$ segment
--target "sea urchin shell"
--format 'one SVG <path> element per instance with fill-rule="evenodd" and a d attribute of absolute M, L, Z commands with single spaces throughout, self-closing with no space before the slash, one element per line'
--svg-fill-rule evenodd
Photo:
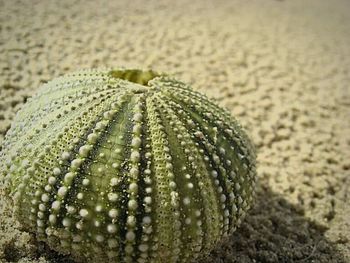
<path fill-rule="evenodd" d="M 0 157 L 1 165 L 0 169 L 10 194 L 13 198 L 16 215 L 23 226 L 60 253 L 71 254 L 78 262 L 189 262 L 202 254 L 208 253 L 222 237 L 232 233 L 249 207 L 253 198 L 256 169 L 254 149 L 240 125 L 224 110 L 185 84 L 167 76 L 150 71 L 130 70 L 81 71 L 55 79 L 42 87 L 35 97 L 29 100 L 19 112 L 6 136 Z"/>

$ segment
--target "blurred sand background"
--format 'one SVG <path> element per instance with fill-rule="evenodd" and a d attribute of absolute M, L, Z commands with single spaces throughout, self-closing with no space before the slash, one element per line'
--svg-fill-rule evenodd
<path fill-rule="evenodd" d="M 229 240 L 213 251 L 208 259 L 202 259 L 197 262 L 350 262 L 350 14 L 350 2 L 345 0 L 295 0 L 275 1 L 271 0 L 231 1 L 212 0 L 172 1 L 146 0 L 128 1 L 35 1 L 0 0 L 0 146 L 16 112 L 41 84 L 64 73 L 92 67 L 127 67 L 150 68 L 171 73 L 182 80 L 193 84 L 193 88 L 206 94 L 231 111 L 247 129 L 256 144 L 258 152 L 258 173 L 260 181 L 256 203 L 240 227 Z M 71 262 L 68 258 L 58 255 L 36 241 L 33 235 L 21 231 L 10 213 L 11 206 L 0 189 L 0 262 Z"/>

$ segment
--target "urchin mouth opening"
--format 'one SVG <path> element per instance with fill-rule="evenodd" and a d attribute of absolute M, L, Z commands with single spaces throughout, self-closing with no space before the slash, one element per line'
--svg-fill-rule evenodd
<path fill-rule="evenodd" d="M 162 75 L 151 70 L 144 70 L 146 71 L 135 69 L 122 69 L 120 70 L 113 70 L 109 72 L 109 76 L 110 75 L 115 78 L 121 79 L 146 86 L 150 86 L 149 81 L 157 77 L 159 77 Z"/>

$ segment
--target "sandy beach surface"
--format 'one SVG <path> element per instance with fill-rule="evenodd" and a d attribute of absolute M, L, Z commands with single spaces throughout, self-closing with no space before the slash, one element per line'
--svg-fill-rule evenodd
<path fill-rule="evenodd" d="M 126 67 L 149 68 L 170 73 L 183 81 L 192 83 L 194 89 L 204 93 L 228 109 L 246 128 L 257 148 L 259 185 L 257 198 L 253 207 L 238 230 L 206 258 L 197 262 L 350 262 L 350 18 L 350 2 L 345 0 L 324 1 L 316 0 L 273 0 L 229 1 L 218 0 L 136 1 L 67 1 L 20 1 L 0 0 L 0 146 L 15 114 L 22 105 L 42 84 L 55 77 L 84 68 L 107 67 Z M 21 230 L 11 212 L 11 203 L 0 186 L 0 262 L 72 262 L 69 258 L 50 251 L 45 244 L 36 242 L 34 235 Z"/>

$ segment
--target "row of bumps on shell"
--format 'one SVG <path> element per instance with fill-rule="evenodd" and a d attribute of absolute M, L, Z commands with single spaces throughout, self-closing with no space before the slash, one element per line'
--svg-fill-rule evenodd
<path fill-rule="evenodd" d="M 220 108 L 204 96 L 192 90 L 189 86 L 170 77 L 160 76 L 150 81 L 147 87 L 114 77 L 107 71 L 91 71 L 78 72 L 58 78 L 44 85 L 39 91 L 18 113 L 6 137 L 0 158 L 3 164 L 1 170 L 13 200 L 17 217 L 26 229 L 37 234 L 38 239 L 46 242 L 54 249 L 64 254 L 71 254 L 75 260 L 85 262 L 190 262 L 201 254 L 208 254 L 222 237 L 233 233 L 250 205 L 255 191 L 255 155 L 253 147 L 242 129 L 226 110 Z"/>

